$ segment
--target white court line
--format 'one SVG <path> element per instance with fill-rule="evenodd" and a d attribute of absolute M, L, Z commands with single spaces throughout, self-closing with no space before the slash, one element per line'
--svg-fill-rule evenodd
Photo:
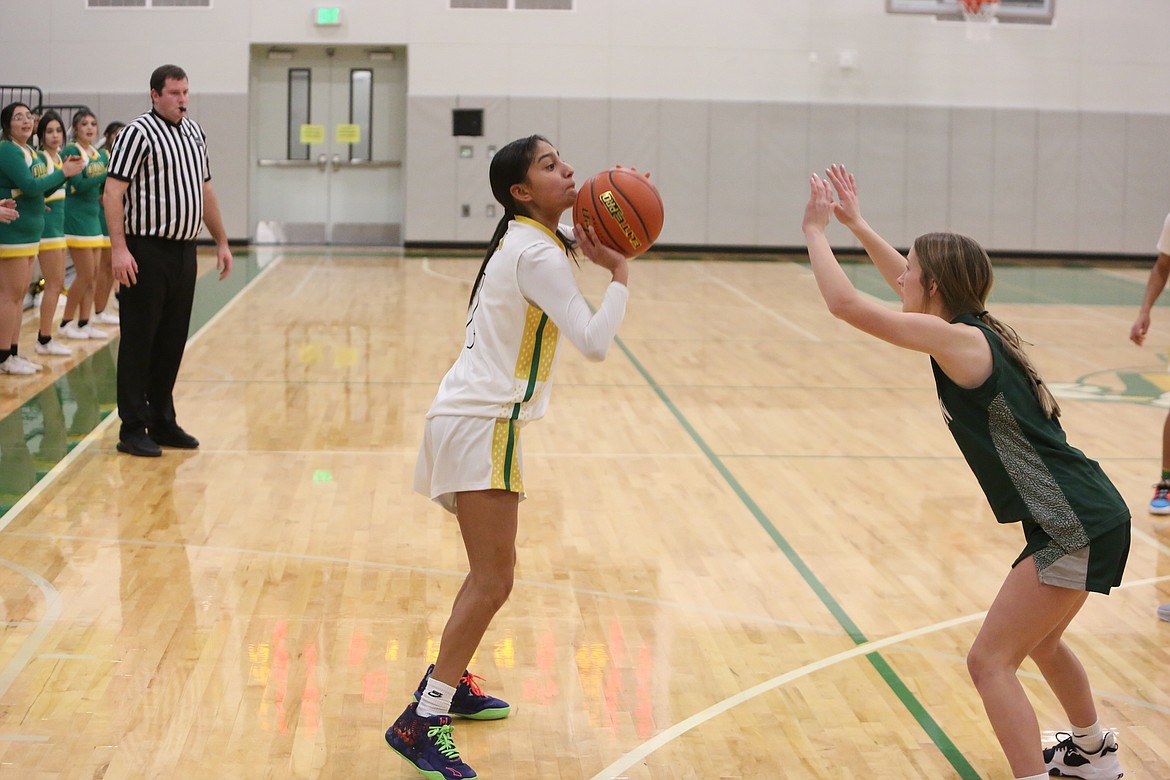
<path fill-rule="evenodd" d="M 1165 555 L 1170 556 L 1170 546 L 1163 542 L 1155 536 L 1141 529 L 1134 526 L 1131 520 L 1131 536 L 1136 537 Z M 1130 584 L 1134 585 L 1159 581 L 1163 578 L 1154 578 L 1149 580 L 1137 581 Z M 1125 587 L 1129 584 L 1121 586 Z"/>
<path fill-rule="evenodd" d="M 799 326 L 791 320 L 778 313 L 773 309 L 757 301 L 749 295 L 722 279 L 705 268 L 701 268 L 702 273 L 719 286 L 735 295 L 766 315 L 776 320 L 791 330 L 803 336 L 810 341 L 818 343 L 822 341 L 819 336 Z"/>
<path fill-rule="evenodd" d="M 819 660 L 771 679 L 714 704 L 676 724 L 627 753 L 595 775 L 591 780 L 616 780 L 626 771 L 659 749 L 696 727 L 739 705 L 793 681 L 842 662 L 915 638 L 954 627 L 986 616 L 987 610 L 922 627 L 883 639 L 862 644 L 848 650 Z M 1118 589 L 1125 589 L 1170 581 L 1170 574 L 1121 584 Z"/>
<path fill-rule="evenodd" d="M 0 673 L 0 699 L 4 696 L 18 675 L 22 672 L 60 616 L 62 609 L 60 594 L 49 582 L 32 570 L 10 561 L 0 560 L 0 566 L 8 568 L 24 576 L 40 589 L 45 599 L 44 613 L 34 629 L 8 664 Z"/>
<path fill-rule="evenodd" d="M 914 638 L 946 629 L 982 618 L 986 615 L 985 611 L 909 631 L 880 640 L 866 643 L 837 654 L 829 656 L 766 681 L 715 704 L 676 724 L 626 754 L 594 776 L 593 780 L 613 780 L 657 750 L 692 729 L 737 706 L 788 683 L 844 661 L 869 654 L 883 648 Z"/>
<path fill-rule="evenodd" d="M 424 257 L 422 260 L 422 268 L 425 273 L 433 277 L 449 281 L 457 282 L 463 285 L 470 286 L 469 280 L 462 277 L 438 271 L 432 266 L 430 257 Z"/>

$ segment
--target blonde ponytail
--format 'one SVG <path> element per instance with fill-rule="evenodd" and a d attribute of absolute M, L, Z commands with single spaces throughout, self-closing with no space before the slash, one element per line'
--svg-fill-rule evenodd
<path fill-rule="evenodd" d="M 1012 327 L 1000 321 L 985 311 L 976 315 L 999 336 L 1010 357 L 1016 361 L 1027 374 L 1042 409 L 1048 418 L 1059 418 L 1061 411 L 1059 405 L 1052 392 L 1042 380 L 1035 366 L 1022 347 L 1020 338 Z"/>

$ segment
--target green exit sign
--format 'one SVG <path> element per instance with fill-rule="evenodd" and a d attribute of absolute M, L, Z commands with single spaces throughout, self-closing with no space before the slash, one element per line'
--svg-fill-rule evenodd
<path fill-rule="evenodd" d="M 319 26 L 339 26 L 341 23 L 341 7 L 319 7 L 315 9 L 315 24 Z"/>

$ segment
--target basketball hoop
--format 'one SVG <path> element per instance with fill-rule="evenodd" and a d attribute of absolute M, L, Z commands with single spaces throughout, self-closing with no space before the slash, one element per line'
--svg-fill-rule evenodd
<path fill-rule="evenodd" d="M 977 41 L 989 40 L 992 25 L 999 8 L 999 0 L 959 0 L 966 29 L 966 36 L 968 40 Z"/>

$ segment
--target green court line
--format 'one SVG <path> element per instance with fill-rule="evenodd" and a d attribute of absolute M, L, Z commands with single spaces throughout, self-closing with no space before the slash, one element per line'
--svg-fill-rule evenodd
<path fill-rule="evenodd" d="M 708 445 L 620 337 L 615 337 L 615 342 L 647 383 L 743 503 L 847 634 L 857 646 L 869 641 L 852 619 L 725 465 L 723 461 Z M 870 653 L 866 658 L 963 780 L 978 780 L 978 774 L 934 719 L 879 653 Z"/>

